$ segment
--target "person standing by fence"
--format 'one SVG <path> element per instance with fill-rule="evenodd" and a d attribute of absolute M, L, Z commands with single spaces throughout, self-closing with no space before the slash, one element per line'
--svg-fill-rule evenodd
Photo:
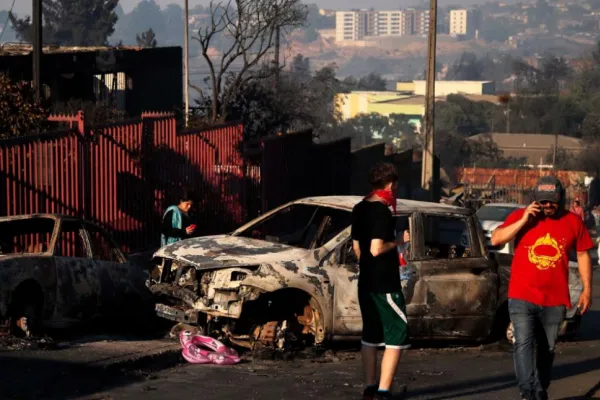
<path fill-rule="evenodd" d="M 527 207 L 512 212 L 501 226 L 492 233 L 491 242 L 492 246 L 501 246 L 515 239 L 515 249 L 511 269 L 508 293 L 508 305 L 510 318 L 514 326 L 515 343 L 514 350 L 514 366 L 522 400 L 547 400 L 554 357 L 554 349 L 560 326 L 564 319 L 567 308 L 571 308 L 568 281 L 569 268 L 568 263 L 570 252 L 576 251 L 583 290 L 576 306 L 582 316 L 590 309 L 592 294 L 592 265 L 589 250 L 594 247 L 589 233 L 581 218 L 564 208 L 565 193 L 562 184 L 555 176 L 541 177 L 534 190 L 534 202 Z"/>
<path fill-rule="evenodd" d="M 193 205 L 193 197 L 191 193 L 186 190 L 184 190 L 180 196 L 178 205 L 173 205 L 168 208 L 163 216 L 161 228 L 161 246 L 171 244 L 191 236 L 195 231 L 196 225 L 191 223 L 189 212 Z"/>

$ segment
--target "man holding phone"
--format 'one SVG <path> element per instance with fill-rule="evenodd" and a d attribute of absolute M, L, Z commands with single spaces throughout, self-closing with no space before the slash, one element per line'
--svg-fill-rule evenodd
<path fill-rule="evenodd" d="M 492 233 L 491 244 L 498 247 L 515 239 L 515 247 L 508 292 L 510 317 L 515 331 L 514 363 L 517 380 L 522 399 L 533 400 L 548 400 L 547 390 L 550 384 L 555 344 L 561 324 L 564 320 L 567 308 L 571 308 L 568 284 L 568 254 L 575 249 L 583 287 L 583 291 L 577 305 L 579 312 L 583 315 L 590 309 L 592 294 L 592 263 L 588 251 L 593 248 L 593 243 L 587 230 L 580 217 L 564 208 L 565 198 L 564 189 L 560 181 L 554 176 L 546 176 L 539 179 L 534 190 L 534 202 L 524 209 L 516 210 L 508 216 L 505 222 Z"/>

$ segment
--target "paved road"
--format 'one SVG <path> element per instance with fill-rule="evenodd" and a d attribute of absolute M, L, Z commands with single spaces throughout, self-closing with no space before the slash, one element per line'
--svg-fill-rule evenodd
<path fill-rule="evenodd" d="M 50 350 L 0 350 L 0 399 L 142 399 L 146 400 L 179 398 L 226 399 L 302 399 L 306 398 L 341 399 L 359 399 L 362 388 L 360 357 L 355 349 L 338 350 L 322 356 L 284 361 L 248 361 L 238 365 L 226 367 L 189 365 L 180 358 L 177 344 L 153 340 L 126 340 L 109 341 L 95 337 L 89 342 L 69 344 Z M 397 382 L 409 384 L 409 399 L 488 399 L 517 400 L 510 347 L 494 344 L 477 347 L 434 349 L 414 349 L 406 352 L 397 376 Z M 595 278 L 594 309 L 584 318 L 581 333 L 576 342 L 559 343 L 555 371 L 555 380 L 551 390 L 552 399 L 584 399 L 584 395 L 593 393 L 600 400 L 600 273 Z"/>
<path fill-rule="evenodd" d="M 317 359 L 282 361 L 254 361 L 228 367 L 189 365 L 184 364 L 151 374 L 145 380 L 113 388 L 83 398 L 96 399 L 154 399 L 179 398 L 228 399 L 297 399 L 312 398 L 335 399 L 359 399 L 361 390 L 361 371 L 359 354 L 353 350 L 336 352 Z M 444 349 L 416 349 L 406 352 L 396 382 L 408 383 L 409 398 L 434 400 L 451 399 L 499 399 L 506 400 L 519 399 L 515 388 L 511 349 L 498 343 L 479 347 Z M 555 371 L 555 378 L 550 394 L 552 399 L 600 398 L 600 275 L 595 278 L 595 294 L 593 310 L 584 318 L 581 335 L 576 341 L 559 343 Z M 596 397 L 583 397 L 596 392 Z"/>

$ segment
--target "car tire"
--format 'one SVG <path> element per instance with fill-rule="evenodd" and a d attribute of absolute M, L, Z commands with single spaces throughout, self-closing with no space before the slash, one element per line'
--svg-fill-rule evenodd
<path fill-rule="evenodd" d="M 23 337 L 29 337 L 37 335 L 40 329 L 43 309 L 43 294 L 37 283 L 29 281 L 22 284 L 18 287 L 13 296 L 13 300 L 11 306 L 11 332 L 17 336 Z"/>

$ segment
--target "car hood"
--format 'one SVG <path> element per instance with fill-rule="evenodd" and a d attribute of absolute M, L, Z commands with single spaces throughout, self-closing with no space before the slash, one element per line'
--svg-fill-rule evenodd
<path fill-rule="evenodd" d="M 153 256 L 170 259 L 191 265 L 200 270 L 219 269 L 241 266 L 287 262 L 302 259 L 310 254 L 308 250 L 293 247 L 276 243 L 236 236 L 224 235 L 220 236 L 214 236 L 194 238 L 181 241 L 168 245 L 158 250 Z"/>
<path fill-rule="evenodd" d="M 491 232 L 501 225 L 504 222 L 500 221 L 486 220 L 482 220 L 481 223 L 482 229 L 487 232 Z"/>

